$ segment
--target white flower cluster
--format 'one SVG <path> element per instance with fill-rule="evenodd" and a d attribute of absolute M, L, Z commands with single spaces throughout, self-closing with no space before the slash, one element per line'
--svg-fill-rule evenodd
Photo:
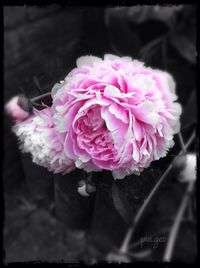
<path fill-rule="evenodd" d="M 69 172 L 69 167 L 71 163 L 68 162 L 71 160 L 67 159 L 62 149 L 59 153 L 54 150 L 53 145 L 54 145 L 50 137 L 54 134 L 53 129 L 48 127 L 44 127 L 45 122 L 43 118 L 39 116 L 34 116 L 28 120 L 14 126 L 12 129 L 18 138 L 19 142 L 19 146 L 20 150 L 24 153 L 30 153 L 32 157 L 32 161 L 37 164 L 46 168 L 50 171 L 52 171 L 55 173 L 61 173 L 65 174 L 65 173 Z"/>

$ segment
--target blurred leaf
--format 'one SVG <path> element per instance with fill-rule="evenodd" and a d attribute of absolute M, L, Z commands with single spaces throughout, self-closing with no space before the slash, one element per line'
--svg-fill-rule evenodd
<path fill-rule="evenodd" d="M 157 47 L 161 44 L 165 37 L 166 36 L 161 36 L 159 37 L 155 39 L 154 39 L 142 47 L 139 52 L 140 57 L 145 60 L 149 58 L 152 54 L 154 51 L 155 53 L 156 47 Z"/>
<path fill-rule="evenodd" d="M 132 7 L 129 11 L 129 16 L 132 21 L 139 23 L 145 22 L 150 19 L 161 21 L 170 27 L 172 27 L 175 25 L 176 21 L 176 12 L 182 9 L 182 5 L 179 6 L 165 6 L 167 7 L 161 6 L 142 6 Z"/>
<path fill-rule="evenodd" d="M 197 119 L 197 112 L 196 95 L 194 90 L 193 90 L 186 105 L 183 110 L 182 120 L 181 129 L 188 127 L 193 124 L 196 123 Z"/>
<path fill-rule="evenodd" d="M 151 19 L 161 21 L 170 27 L 174 26 L 176 22 L 176 18 L 177 12 L 181 10 L 183 7 L 182 5 L 176 6 L 158 6 L 138 5 L 139 6 L 129 7 L 120 7 L 109 9 L 107 9 L 107 11 L 111 17 L 114 13 L 118 18 L 125 20 L 123 19 L 127 19 L 132 22 L 137 23 L 142 23 L 147 21 Z"/>
<path fill-rule="evenodd" d="M 114 182 L 112 185 L 112 196 L 114 205 L 117 210 L 121 216 L 125 221 L 127 223 L 130 225 L 132 222 L 132 212 L 130 206 L 128 202 L 121 191 L 119 189 Z"/>
<path fill-rule="evenodd" d="M 190 39 L 184 34 L 175 32 L 174 34 L 170 36 L 170 41 L 172 45 L 182 57 L 191 63 L 194 64 L 196 63 L 196 57 L 197 55 L 195 43 L 192 39 Z"/>

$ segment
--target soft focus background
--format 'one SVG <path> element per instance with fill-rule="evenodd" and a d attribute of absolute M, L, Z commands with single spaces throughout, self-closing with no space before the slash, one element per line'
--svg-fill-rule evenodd
<path fill-rule="evenodd" d="M 31 97 L 50 91 L 54 84 L 64 78 L 75 65 L 76 60 L 79 56 L 88 54 L 102 57 L 106 52 L 122 56 L 126 55 L 143 61 L 148 65 L 170 72 L 176 80 L 179 100 L 183 106 L 182 125 L 182 135 L 186 141 L 195 127 L 196 121 L 196 10 L 196 5 L 160 6 L 103 7 L 89 7 L 49 5 L 41 7 L 33 6 L 4 6 L 4 102 L 8 101 L 14 95 L 23 93 Z M 101 246 L 89 241 L 85 231 L 76 231 L 72 232 L 66 228 L 65 224 L 55 218 L 42 206 L 31 202 L 31 196 L 28 191 L 25 180 L 27 169 L 21 159 L 16 140 L 10 129 L 10 123 L 8 118 L 4 115 L 4 154 L 3 173 L 5 204 L 4 239 L 5 262 L 38 260 L 45 261 L 56 261 L 75 262 L 82 260 L 91 263 L 102 258 L 104 251 Z M 167 207 L 169 215 L 175 212 L 180 202 L 184 187 L 173 177 L 166 186 L 156 212 L 158 216 L 152 218 L 145 230 L 153 226 L 155 230 L 164 228 L 171 223 L 163 213 Z M 180 146 L 175 139 L 176 144 L 169 156 L 155 164 L 143 174 L 139 181 L 135 180 L 134 190 L 134 197 L 127 196 L 137 209 L 140 205 L 156 180 L 167 166 L 172 156 L 178 153 Z M 188 262 L 194 261 L 196 254 L 196 240 L 195 221 L 183 224 L 176 248 L 175 259 Z M 161 255 L 161 248 L 154 255 L 148 256 L 143 255 L 142 259 L 159 260 Z M 103 217 L 100 211 L 93 223 L 93 230 L 104 228 L 97 225 L 98 217 Z M 147 188 L 143 187 L 146 181 L 152 180 Z M 195 151 L 194 144 L 191 150 Z M 53 207 L 53 203 L 48 206 Z M 137 187 L 141 184 L 142 188 Z"/>

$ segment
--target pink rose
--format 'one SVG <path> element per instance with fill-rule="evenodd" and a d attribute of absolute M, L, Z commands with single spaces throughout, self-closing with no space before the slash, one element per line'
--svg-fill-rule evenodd
<path fill-rule="evenodd" d="M 53 103 L 52 108 L 55 128 L 63 139 L 65 153 L 69 158 L 73 159 L 77 168 L 82 168 L 88 172 L 93 171 L 98 171 L 103 169 L 112 171 L 114 178 L 120 179 L 133 173 L 138 174 L 145 168 L 149 166 L 151 162 L 165 156 L 167 152 L 174 144 L 173 139 L 173 135 L 179 131 L 180 125 L 179 118 L 182 110 L 181 105 L 176 102 L 177 98 L 175 91 L 175 83 L 171 75 L 165 72 L 147 67 L 141 62 L 133 60 L 129 57 L 119 57 L 112 55 L 105 55 L 103 60 L 97 57 L 89 56 L 80 57 L 77 61 L 77 68 L 73 69 L 67 76 L 61 86 L 52 92 Z"/>
<path fill-rule="evenodd" d="M 24 120 L 29 116 L 29 112 L 24 110 L 22 107 L 22 103 L 24 99 L 23 98 L 19 96 L 14 96 L 5 106 L 5 110 L 8 115 L 10 115 L 14 122 L 17 123 L 22 122 Z"/>
<path fill-rule="evenodd" d="M 73 160 L 69 159 L 64 152 L 63 146 L 65 137 L 60 134 L 58 136 L 54 127 L 54 123 L 52 119 L 52 113 L 51 108 L 46 108 L 39 111 L 35 109 L 33 110 L 33 114 L 26 120 L 15 125 L 13 128 L 14 133 L 16 134 L 19 140 L 20 144 L 20 148 L 23 152 L 31 154 L 33 162 L 48 169 L 50 171 L 63 174 L 71 172 L 75 168 Z"/>

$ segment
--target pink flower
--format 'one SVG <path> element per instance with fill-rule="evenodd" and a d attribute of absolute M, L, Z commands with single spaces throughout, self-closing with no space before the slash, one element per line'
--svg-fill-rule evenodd
<path fill-rule="evenodd" d="M 77 168 L 82 168 L 87 171 L 98 171 L 103 169 L 112 171 L 114 178 L 120 179 L 133 173 L 138 174 L 145 168 L 149 166 L 151 162 L 165 156 L 167 152 L 174 144 L 173 139 L 173 135 L 179 131 L 180 125 L 179 119 L 181 112 L 181 105 L 176 102 L 177 98 L 175 91 L 175 83 L 170 74 L 144 66 L 142 62 L 133 60 L 129 57 L 119 57 L 112 55 L 105 55 L 103 60 L 97 57 L 89 56 L 80 57 L 77 61 L 77 67 L 70 72 L 60 86 L 52 91 L 53 105 L 52 104 L 53 118 L 56 130 L 63 139 L 64 151 L 69 158 L 73 159 Z"/>
<path fill-rule="evenodd" d="M 10 115 L 14 122 L 17 123 L 21 122 L 29 116 L 29 112 L 28 112 L 23 109 L 22 108 L 20 104 L 21 98 L 18 96 L 14 96 L 5 106 L 5 110 L 8 115 Z"/>
<path fill-rule="evenodd" d="M 33 110 L 33 114 L 29 118 L 24 121 L 17 124 L 13 127 L 13 130 L 18 137 L 20 144 L 20 148 L 23 152 L 31 154 L 33 162 L 48 169 L 49 171 L 53 171 L 55 173 L 61 173 L 63 174 L 71 172 L 75 167 L 73 161 L 67 157 L 64 151 L 63 146 L 64 142 L 64 138 L 61 134 L 57 135 L 52 118 L 52 113 L 51 108 L 46 108 L 40 111 L 36 110 Z"/>

